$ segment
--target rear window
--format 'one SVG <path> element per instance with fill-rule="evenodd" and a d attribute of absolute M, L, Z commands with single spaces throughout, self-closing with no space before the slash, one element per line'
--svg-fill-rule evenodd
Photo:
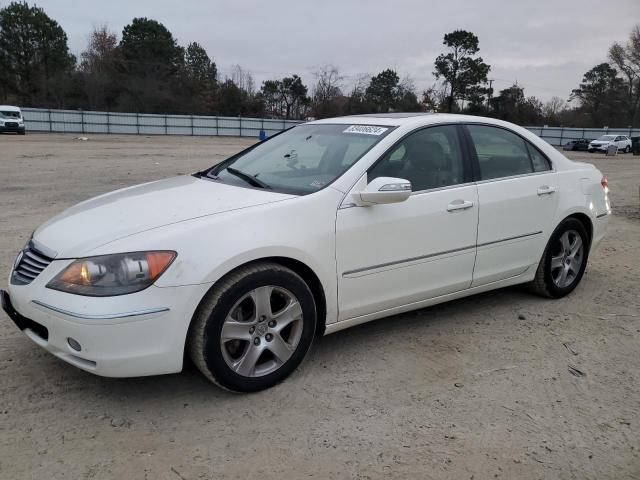
<path fill-rule="evenodd" d="M 481 180 L 486 180 L 526 174 L 550 170 L 550 166 L 547 160 L 540 152 L 521 137 L 503 128 L 480 125 L 467 125 L 468 129 L 474 144 L 480 167 Z"/>

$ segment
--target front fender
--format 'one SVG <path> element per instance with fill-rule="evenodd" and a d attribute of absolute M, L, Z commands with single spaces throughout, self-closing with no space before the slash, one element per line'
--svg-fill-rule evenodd
<path fill-rule="evenodd" d="M 327 320 L 334 318 L 337 310 L 337 291 L 335 249 L 335 220 L 337 208 L 343 194 L 328 188 L 314 194 L 299 197 L 286 201 L 227 212 L 210 217 L 198 218 L 157 228 L 103 245 L 90 254 L 95 255 L 118 252 L 163 249 L 176 250 L 178 255 L 175 261 L 156 283 L 157 287 L 171 287 L 200 284 L 213 284 L 227 273 L 241 265 L 267 257 L 283 257 L 302 262 L 314 272 L 322 284 L 327 302 Z"/>

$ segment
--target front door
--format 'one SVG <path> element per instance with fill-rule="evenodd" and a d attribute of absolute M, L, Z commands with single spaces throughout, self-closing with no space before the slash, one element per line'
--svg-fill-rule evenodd
<path fill-rule="evenodd" d="M 478 219 L 478 198 L 476 185 L 472 183 L 468 160 L 461 147 L 459 126 L 447 125 L 421 129 L 404 138 L 368 171 L 368 181 L 378 177 L 395 177 L 410 180 L 413 193 L 406 202 L 362 207 L 352 206 L 340 209 L 337 214 L 336 233 L 338 288 L 340 321 L 381 311 L 469 288 L 472 279 Z"/>

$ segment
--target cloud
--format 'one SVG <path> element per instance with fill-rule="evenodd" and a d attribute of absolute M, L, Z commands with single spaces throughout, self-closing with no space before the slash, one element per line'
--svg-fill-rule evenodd
<path fill-rule="evenodd" d="M 252 0 L 218 0 L 214 2 L 183 0 L 179 2 L 111 0 L 107 2 L 94 0 L 77 1 L 63 0 L 39 0 L 38 4 L 66 29 L 72 51 L 77 54 L 84 48 L 91 28 L 105 24 L 118 33 L 133 17 L 144 16 L 155 19 L 166 25 L 183 45 L 193 41 L 201 43 L 218 65 L 222 75 L 228 74 L 232 65 L 239 64 L 253 73 L 257 81 L 298 72 L 308 84 L 313 80 L 312 72 L 315 66 L 330 63 L 338 65 L 349 81 L 354 81 L 361 72 L 374 74 L 387 67 L 396 68 L 401 75 L 410 74 L 419 89 L 433 84 L 433 60 L 443 49 L 442 36 L 453 29 L 469 29 L 479 36 L 481 55 L 492 67 L 491 77 L 495 77 L 498 89 L 516 80 L 525 86 L 527 95 L 534 94 L 544 99 L 556 95 L 566 98 L 578 84 L 584 72 L 606 59 L 607 49 L 613 41 L 624 41 L 632 27 L 640 18 L 640 2 L 636 0 L 484 0 L 478 3 L 467 0 L 428 1 L 424 0 L 274 0 L 267 2 Z"/>

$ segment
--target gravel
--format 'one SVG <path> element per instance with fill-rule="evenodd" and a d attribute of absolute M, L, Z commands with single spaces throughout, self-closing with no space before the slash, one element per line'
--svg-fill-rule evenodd
<path fill-rule="evenodd" d="M 0 479 L 108 479 L 327 478 L 504 478 L 633 479 L 640 473 L 640 330 L 638 282 L 640 275 L 640 217 L 639 213 L 640 157 L 569 153 L 573 157 L 595 163 L 608 177 L 615 211 L 608 236 L 591 257 L 582 284 L 569 297 L 554 301 L 533 296 L 519 287 L 500 290 L 373 322 L 319 339 L 307 359 L 291 378 L 271 390 L 249 395 L 233 395 L 210 384 L 190 366 L 182 374 L 130 379 L 106 379 L 87 374 L 53 357 L 21 334 L 3 313 L 0 317 Z M 0 137 L 0 276 L 7 278 L 13 259 L 34 228 L 57 212 L 91 196 L 125 186 L 202 169 L 251 144 L 248 139 L 88 135 L 88 141 L 77 140 L 75 135 L 32 135 Z"/>

